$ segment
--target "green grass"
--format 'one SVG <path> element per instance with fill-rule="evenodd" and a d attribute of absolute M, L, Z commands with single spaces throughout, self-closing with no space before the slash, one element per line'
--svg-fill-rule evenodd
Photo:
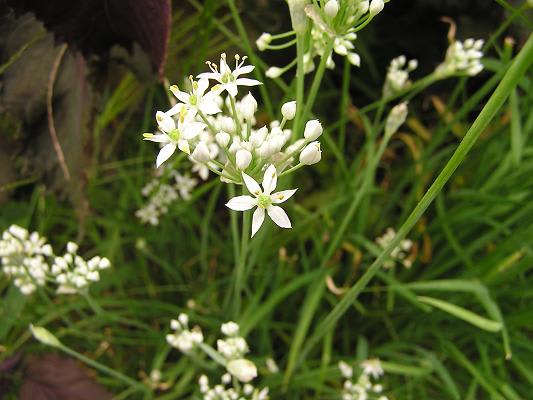
<path fill-rule="evenodd" d="M 98 370 L 98 379 L 120 399 L 192 399 L 198 376 L 215 368 L 207 358 L 189 359 L 165 344 L 169 321 L 183 311 L 203 328 L 207 343 L 213 343 L 223 321 L 237 320 L 252 350 L 250 358 L 263 369 L 265 357 L 274 357 L 282 371 L 263 375 L 259 386 L 268 385 L 273 399 L 339 399 L 342 381 L 335 363 L 379 356 L 385 369 L 384 388 L 390 399 L 528 399 L 533 385 L 533 311 L 533 112 L 533 38 L 514 54 L 502 45 L 504 30 L 494 30 L 485 64 L 488 71 L 476 79 L 475 90 L 464 78 L 452 79 L 453 88 L 436 95 L 445 102 L 446 112 L 422 108 L 421 101 L 431 80 L 421 80 L 402 95 L 410 100 L 410 122 L 388 141 L 382 139 L 383 120 L 396 98 L 355 109 L 349 100 L 358 94 L 351 88 L 360 71 L 340 65 L 314 84 L 308 79 L 305 94 L 310 100 L 300 119 L 315 115 L 325 122 L 322 162 L 281 182 L 284 189 L 290 182 L 301 189 L 288 208 L 294 228 L 281 231 L 268 222 L 248 244 L 246 253 L 241 246 L 240 219 L 223 206 L 232 192 L 213 178 L 196 189 L 190 201 L 174 203 L 158 227 L 143 226 L 132 214 L 144 203 L 139 189 L 147 182 L 155 158 L 154 149 L 141 141 L 140 132 L 152 130 L 154 110 L 167 107 L 165 88 L 144 85 L 128 74 L 104 101 L 93 137 L 100 138 L 117 121 L 120 131 L 111 149 L 101 141 L 87 187 L 90 212 L 83 225 L 82 255 L 106 255 L 114 264 L 91 289 L 93 306 L 80 296 L 59 297 L 45 289 L 26 299 L 5 279 L 0 276 L 0 361 L 19 350 L 27 354 L 44 350 L 28 333 L 29 323 L 46 327 L 59 338 L 71 354 Z M 185 22 L 178 10 L 169 53 L 174 56 L 194 45 L 206 59 L 215 60 L 219 52 L 231 45 L 241 45 L 263 77 L 265 62 L 251 53 L 253 43 L 234 3 L 191 2 L 198 10 Z M 43 232 L 58 249 L 80 232 L 74 208 L 34 183 L 31 190 L 11 191 L 13 198 L 0 212 L 1 227 L 16 223 Z M 416 242 L 418 253 L 412 268 L 381 269 L 391 249 L 405 236 Z M 267 80 L 261 91 L 264 118 L 274 115 L 293 84 Z M 134 386 L 128 379 L 140 382 L 139 372 L 149 373 L 159 368 L 170 389 L 160 392 Z M 170 57 L 171 81 L 203 69 L 202 61 L 185 52 L 182 71 Z M 393 244 L 382 252 L 373 242 L 389 226 L 399 231 Z M 326 284 L 327 276 L 346 291 L 336 296 Z M 174 166 L 187 171 L 187 160 L 179 159 Z M 509 24 L 521 14 L 517 11 L 509 16 Z M 340 99 L 332 105 L 327 96 Z M 189 33 L 203 27 L 196 37 Z"/>

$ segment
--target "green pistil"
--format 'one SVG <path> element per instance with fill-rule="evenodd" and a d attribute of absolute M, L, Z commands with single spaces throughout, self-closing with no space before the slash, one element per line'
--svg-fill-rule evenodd
<path fill-rule="evenodd" d="M 189 100 L 189 104 L 192 106 L 196 106 L 198 102 L 198 98 L 197 95 L 193 95 L 195 94 L 191 95 L 190 94 Z"/>
<path fill-rule="evenodd" d="M 272 203 L 271 197 L 268 195 L 262 194 L 258 196 L 258 207 L 265 209 L 269 207 Z"/>
<path fill-rule="evenodd" d="M 226 72 L 222 77 L 222 79 L 221 79 L 223 83 L 229 83 L 235 81 L 235 77 L 230 72 Z"/>
<path fill-rule="evenodd" d="M 178 129 L 175 129 L 168 133 L 168 135 L 172 141 L 178 141 L 180 138 L 180 133 Z"/>

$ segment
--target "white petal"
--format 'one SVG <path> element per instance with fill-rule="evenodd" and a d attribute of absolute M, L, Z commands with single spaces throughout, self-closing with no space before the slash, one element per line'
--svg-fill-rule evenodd
<path fill-rule="evenodd" d="M 252 65 L 248 65 L 236 69 L 233 73 L 236 77 L 242 74 L 246 74 L 251 72 L 253 71 L 255 67 Z"/>
<path fill-rule="evenodd" d="M 242 174 L 244 182 L 249 192 L 257 196 L 262 193 L 261 189 L 258 183 L 251 177 L 245 173 L 243 172 Z"/>
<path fill-rule="evenodd" d="M 209 83 L 208 79 L 203 78 L 198 81 L 198 86 L 196 92 L 197 95 L 202 96 L 205 92 L 209 85 Z"/>
<path fill-rule="evenodd" d="M 274 165 L 270 165 L 266 170 L 264 174 L 263 182 L 262 182 L 264 193 L 268 195 L 276 188 L 277 182 L 277 174 L 276 169 Z"/>
<path fill-rule="evenodd" d="M 170 141 L 168 135 L 164 134 L 155 134 L 157 135 L 148 136 L 144 137 L 143 141 L 144 140 L 160 143 L 169 143 Z"/>
<path fill-rule="evenodd" d="M 234 82 L 238 85 L 247 86 L 251 86 L 260 85 L 263 84 L 259 81 L 254 79 L 243 78 L 239 78 Z"/>
<path fill-rule="evenodd" d="M 182 103 L 178 103 L 175 105 L 169 110 L 164 114 L 171 116 L 181 113 L 180 112 L 183 106 L 185 106 L 186 105 Z"/>
<path fill-rule="evenodd" d="M 181 128 L 183 133 L 183 138 L 188 140 L 193 138 L 197 136 L 204 129 L 206 125 L 204 123 L 195 121 L 193 122 L 185 122 Z"/>
<path fill-rule="evenodd" d="M 298 189 L 294 189 L 290 190 L 286 190 L 278 192 L 275 193 L 271 195 L 271 199 L 273 203 L 278 204 L 282 203 L 289 199 L 297 190 Z"/>
<path fill-rule="evenodd" d="M 189 101 L 190 96 L 189 94 L 178 89 L 177 86 L 174 86 L 170 89 L 174 96 L 183 103 L 187 104 Z"/>
<path fill-rule="evenodd" d="M 178 148 L 185 153 L 189 155 L 190 155 L 190 148 L 189 144 L 187 140 L 182 139 L 178 141 Z"/>
<path fill-rule="evenodd" d="M 200 106 L 200 109 L 204 114 L 209 115 L 215 114 L 221 112 L 220 108 L 218 106 L 215 101 L 211 100 L 206 100 L 205 97 Z"/>
<path fill-rule="evenodd" d="M 158 111 L 156 114 L 156 119 L 159 126 L 161 130 L 168 133 L 175 129 L 176 127 L 175 123 L 172 117 L 164 112 Z"/>
<path fill-rule="evenodd" d="M 257 205 L 255 199 L 250 196 L 244 195 L 242 196 L 238 196 L 231 199 L 230 199 L 226 205 L 229 208 L 236 211 L 244 211 L 249 210 L 255 206 Z"/>
<path fill-rule="evenodd" d="M 212 72 L 205 72 L 207 73 L 202 73 L 198 75 L 197 76 L 198 79 L 212 79 L 218 81 L 220 76 L 219 74 Z"/>
<path fill-rule="evenodd" d="M 172 143 L 169 143 L 162 148 L 159 153 L 156 160 L 156 166 L 157 168 L 164 162 L 170 158 L 174 152 L 176 148 L 176 145 Z"/>
<path fill-rule="evenodd" d="M 267 212 L 272 221 L 282 228 L 292 228 L 291 222 L 290 221 L 287 215 L 283 209 L 281 207 L 277 206 L 272 206 L 268 207 Z"/>
<path fill-rule="evenodd" d="M 259 207 L 254 211 L 252 221 L 252 231 L 251 236 L 252 238 L 259 229 L 264 221 L 265 217 L 265 212 L 264 208 Z"/>
<path fill-rule="evenodd" d="M 235 83 L 226 83 L 228 84 L 224 84 L 224 87 L 232 97 L 235 97 L 237 95 L 238 91 L 237 84 Z"/>

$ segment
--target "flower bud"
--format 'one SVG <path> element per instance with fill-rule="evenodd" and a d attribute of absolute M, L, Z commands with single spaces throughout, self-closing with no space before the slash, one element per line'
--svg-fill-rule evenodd
<path fill-rule="evenodd" d="M 210 153 L 208 148 L 205 142 L 199 142 L 197 146 L 195 148 L 191 156 L 193 160 L 198 162 L 203 163 L 210 161 L 211 159 Z"/>
<path fill-rule="evenodd" d="M 239 325 L 232 321 L 231 321 L 224 323 L 221 327 L 221 331 L 224 335 L 229 336 L 236 336 L 239 332 Z"/>
<path fill-rule="evenodd" d="M 264 125 L 263 127 L 257 130 L 252 132 L 249 139 L 250 142 L 255 148 L 260 147 L 263 143 L 268 133 L 268 129 Z"/>
<path fill-rule="evenodd" d="M 265 73 L 266 76 L 272 79 L 278 78 L 280 76 L 284 73 L 284 69 L 277 67 L 269 67 Z"/>
<path fill-rule="evenodd" d="M 376 15 L 382 11 L 384 7 L 384 1 L 382 0 L 372 0 L 369 7 L 369 12 L 371 16 L 375 16 Z"/>
<path fill-rule="evenodd" d="M 359 67 L 360 65 L 361 60 L 359 55 L 357 53 L 353 52 L 348 52 L 347 57 L 349 62 L 353 65 Z"/>
<path fill-rule="evenodd" d="M 245 170 L 250 164 L 252 160 L 252 154 L 247 150 L 241 149 L 236 152 L 236 162 L 237 168 L 241 170 Z"/>
<path fill-rule="evenodd" d="M 220 147 L 227 147 L 231 138 L 230 139 L 230 135 L 227 132 L 221 131 L 216 134 L 215 139 L 217 143 Z"/>
<path fill-rule="evenodd" d="M 250 92 L 241 100 L 240 107 L 240 109 L 241 113 L 246 120 L 251 121 L 253 118 L 258 106 L 257 102 Z"/>
<path fill-rule="evenodd" d="M 327 16 L 331 18 L 335 18 L 339 10 L 339 4 L 337 0 L 328 0 L 324 7 L 324 11 Z"/>
<path fill-rule="evenodd" d="M 272 38 L 271 34 L 267 33 L 262 33 L 261 35 L 256 41 L 257 48 L 261 51 L 264 51 L 268 45 L 269 45 L 272 40 Z"/>
<path fill-rule="evenodd" d="M 370 5 L 368 0 L 365 0 L 358 4 L 359 12 L 363 14 L 365 14 L 369 9 L 369 7 Z"/>
<path fill-rule="evenodd" d="M 283 116 L 286 120 L 291 120 L 295 117 L 296 111 L 296 101 L 292 101 L 285 103 L 282 105 L 281 112 Z"/>
<path fill-rule="evenodd" d="M 306 125 L 304 131 L 304 137 L 309 141 L 313 141 L 320 137 L 323 131 L 323 129 L 321 123 L 317 120 L 311 120 L 306 123 Z"/>
<path fill-rule="evenodd" d="M 302 34 L 306 32 L 307 26 L 307 22 L 308 18 L 305 12 L 305 8 L 307 4 L 307 0 L 288 0 L 288 3 L 291 20 L 292 25 L 294 31 L 298 34 Z"/>
<path fill-rule="evenodd" d="M 249 382 L 254 379 L 257 375 L 257 369 L 254 363 L 248 360 L 244 359 L 235 359 L 237 360 L 232 360 L 228 362 L 227 367 L 228 372 L 242 382 Z"/>
<path fill-rule="evenodd" d="M 53 347 L 60 347 L 61 345 L 60 341 L 49 331 L 43 327 L 37 326 L 30 324 L 29 328 L 31 332 L 35 339 L 44 344 Z"/>
<path fill-rule="evenodd" d="M 321 155 L 320 142 L 316 141 L 310 143 L 304 148 L 300 154 L 299 159 L 300 163 L 306 165 L 310 165 L 318 163 L 321 159 Z"/>
<path fill-rule="evenodd" d="M 388 116 L 386 121 L 385 130 L 385 135 L 390 136 L 394 134 L 405 121 L 408 113 L 407 102 L 403 102 L 393 107 Z"/>

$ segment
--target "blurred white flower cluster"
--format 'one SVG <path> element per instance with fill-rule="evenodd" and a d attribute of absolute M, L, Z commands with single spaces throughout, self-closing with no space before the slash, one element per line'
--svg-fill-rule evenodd
<path fill-rule="evenodd" d="M 415 58 L 408 61 L 404 55 L 400 55 L 392 60 L 388 68 L 385 83 L 383 89 L 383 95 L 387 97 L 408 87 L 412 83 L 409 79 L 409 73 L 415 70 L 418 66 L 418 62 Z"/>
<path fill-rule="evenodd" d="M 211 387 L 207 377 L 203 374 L 199 380 L 200 390 L 206 400 L 221 399 L 245 399 L 264 400 L 268 399 L 268 388 L 259 390 L 249 383 L 257 376 L 257 368 L 255 363 L 243 357 L 250 351 L 247 342 L 239 333 L 239 325 L 232 321 L 227 322 L 222 324 L 221 328 L 224 338 L 216 340 L 216 350 L 204 342 L 203 334 L 199 326 L 189 329 L 189 319 L 187 315 L 182 313 L 177 320 L 171 320 L 171 328 L 174 332 L 166 336 L 167 342 L 185 354 L 188 354 L 196 348 L 203 351 L 214 360 L 225 367 L 227 372 L 223 375 L 221 383 Z M 235 384 L 234 379 L 245 384 Z"/>
<path fill-rule="evenodd" d="M 3 232 L 0 242 L 0 255 L 4 274 L 12 279 L 15 284 L 23 294 L 28 295 L 34 292 L 38 286 L 44 286 L 46 283 L 46 278 L 49 272 L 49 265 L 46 259 L 53 256 L 53 251 L 51 246 L 46 243 L 46 239 L 42 237 L 36 232 L 29 233 L 26 229 L 16 225 L 11 225 L 7 230 Z"/>
<path fill-rule="evenodd" d="M 482 39 L 475 40 L 470 38 L 463 42 L 456 40 L 451 43 L 447 50 L 444 62 L 439 65 L 435 71 L 437 77 L 442 78 L 456 74 L 463 75 L 474 76 L 481 72 L 484 68 L 481 59 L 483 55 L 482 50 L 484 42 Z"/>
<path fill-rule="evenodd" d="M 198 180 L 193 178 L 188 174 L 181 174 L 170 167 L 160 168 L 155 170 L 155 177 L 151 180 L 142 188 L 141 193 L 147 200 L 146 204 L 135 212 L 136 217 L 143 223 L 148 223 L 154 226 L 158 225 L 161 217 L 167 213 L 170 205 L 181 198 L 186 201 L 190 199 L 192 190 L 197 186 Z"/>
<path fill-rule="evenodd" d="M 356 66 L 360 66 L 360 56 L 354 51 L 355 47 L 353 43 L 357 38 L 357 32 L 364 28 L 375 16 L 384 9 L 384 0 L 331 0 L 309 4 L 303 1 L 293 0 L 288 2 L 292 14 L 304 13 L 311 22 L 311 39 L 305 51 L 304 58 L 304 72 L 309 73 L 315 69 L 313 59 L 318 56 L 327 58 L 327 67 L 333 69 L 335 65 L 332 56 L 332 51 L 341 56 L 346 57 L 350 63 Z M 294 36 L 298 30 L 293 21 L 293 31 L 275 35 L 264 33 L 257 39 L 256 44 L 260 51 L 269 49 L 274 50 L 286 48 L 296 43 L 295 39 L 283 44 L 270 44 L 275 40 Z M 268 69 L 266 75 L 271 78 L 277 78 L 294 66 L 295 61 L 284 67 L 272 67 Z M 328 47 L 331 42 L 332 48 Z"/>
<path fill-rule="evenodd" d="M 388 260 L 384 262 L 383 267 L 389 269 L 395 267 L 396 263 L 400 263 L 406 268 L 411 268 L 412 264 L 412 260 L 409 258 L 409 254 L 413 246 L 413 242 L 408 239 L 403 239 L 398 246 L 393 249 Z M 392 228 L 388 228 L 383 235 L 379 237 L 375 240 L 378 245 L 384 250 L 392 241 L 395 238 L 396 234 L 395 230 Z"/>
<path fill-rule="evenodd" d="M 3 265 L 3 272 L 10 277 L 23 294 L 29 295 L 35 291 L 38 286 L 44 286 L 48 283 L 56 285 L 58 294 L 68 294 L 77 293 L 86 289 L 91 282 L 99 281 L 100 277 L 99 271 L 111 267 L 108 258 L 96 256 L 87 261 L 77 254 L 78 245 L 72 242 L 67 243 L 67 253 L 61 257 L 56 257 L 50 244 L 46 243 L 46 239 L 42 237 L 36 232 L 30 233 L 25 229 L 17 225 L 13 225 L 3 232 L 0 242 L 0 258 Z"/>
<path fill-rule="evenodd" d="M 75 242 L 67 242 L 67 252 L 62 257 L 55 257 L 51 269 L 51 273 L 55 281 L 58 286 L 57 293 L 64 294 L 75 294 L 87 289 L 88 285 L 92 282 L 96 282 L 100 280 L 100 275 L 99 271 L 109 268 L 111 265 L 109 260 L 105 257 L 95 256 L 87 261 L 77 254 L 78 246 Z"/>
<path fill-rule="evenodd" d="M 297 105 L 294 100 L 281 105 L 282 121 L 272 121 L 268 126 L 255 127 L 258 103 L 250 92 L 238 100 L 239 87 L 261 85 L 260 81 L 241 77 L 255 69 L 250 65 L 245 65 L 246 57 L 235 56 L 235 66 L 233 70 L 228 64 L 226 55 L 222 54 L 218 65 L 208 62 L 211 72 L 199 74 L 197 82 L 190 76 L 190 91 L 184 92 L 174 85 L 170 89 L 180 102 L 166 112 L 158 111 L 156 117 L 160 132 L 155 134 L 145 132 L 144 139 L 162 144 L 156 162 L 157 168 L 168 160 L 177 149 L 189 154 L 194 164 L 193 168 L 204 180 L 208 171 L 218 174 L 223 182 L 241 184 L 245 181 L 246 176 L 257 182 L 265 175 L 268 168 L 272 169 L 277 176 L 290 173 L 304 166 L 315 164 L 321 160 L 321 150 L 318 138 L 323 134 L 322 126 L 318 120 L 307 121 L 302 133 L 294 132 L 285 125 L 296 117 Z M 157 195 L 155 203 L 138 211 L 137 216 L 143 220 L 156 225 L 158 218 L 176 195 L 171 189 L 165 187 L 161 196 Z M 265 209 L 272 219 L 282 227 L 290 227 L 290 222 L 278 212 L 281 218 L 272 217 L 267 202 L 259 203 L 264 218 Z M 150 194 L 154 188 L 149 185 L 145 192 Z M 209 90 L 209 80 L 215 83 Z M 274 213 L 280 207 L 271 207 Z"/>
<path fill-rule="evenodd" d="M 374 399 L 381 400 L 388 400 L 387 396 L 381 394 L 383 391 L 383 387 L 380 383 L 376 382 L 384 373 L 379 359 L 369 359 L 360 363 L 359 368 L 361 372 L 358 376 L 354 375 L 354 371 L 353 367 L 341 360 L 338 365 L 341 374 L 345 379 L 343 386 L 342 396 L 342 400 L 370 400 Z"/>

